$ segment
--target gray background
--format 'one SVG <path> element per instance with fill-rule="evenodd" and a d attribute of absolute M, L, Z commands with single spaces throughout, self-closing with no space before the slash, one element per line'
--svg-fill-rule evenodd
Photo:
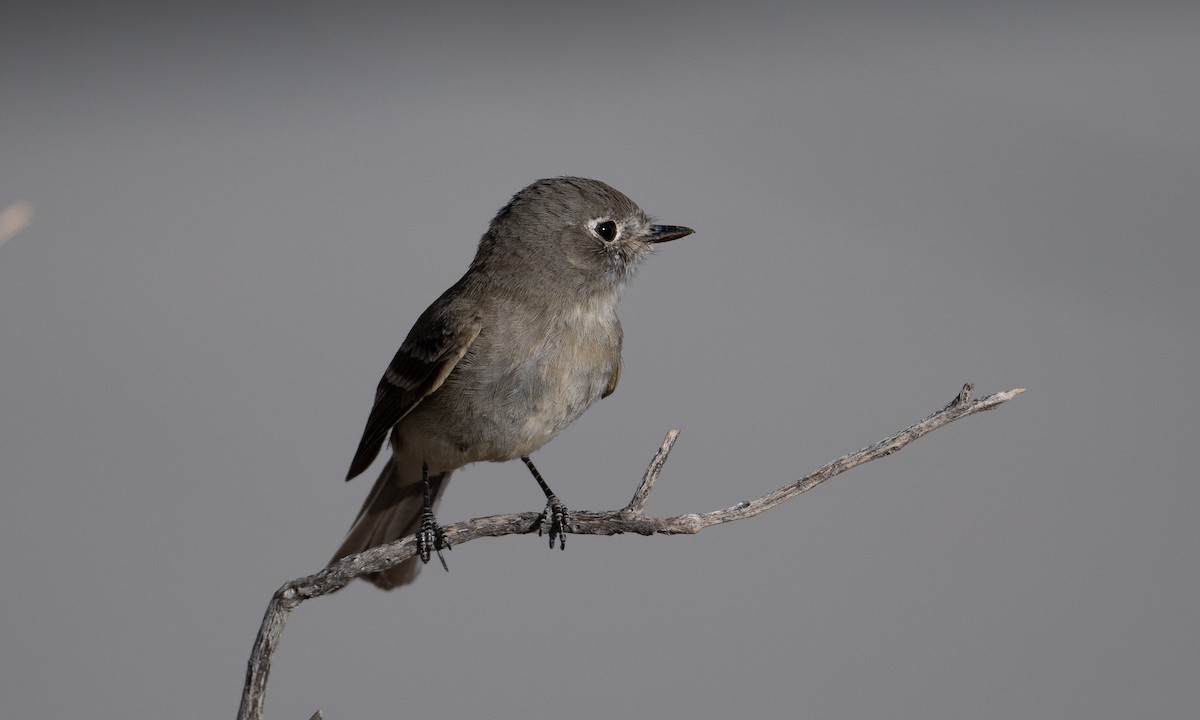
<path fill-rule="evenodd" d="M 620 390 L 535 457 L 557 491 L 575 509 L 611 509 L 625 503 L 666 428 L 684 431 L 648 509 L 657 514 L 712 510 L 761 494 L 927 415 L 972 380 L 982 393 L 1026 386 L 1029 392 L 995 412 L 967 419 L 758 518 L 679 538 L 570 538 L 564 554 L 531 536 L 479 541 L 453 551 L 450 574 L 428 567 L 414 587 L 388 595 L 362 584 L 303 606 L 290 619 L 268 693 L 272 718 L 462 717 L 1193 718 L 1199 705 L 1200 389 L 1200 7 L 1193 3 L 834 3 L 706 7 L 664 3 L 290 4 L 272 9 L 117 4 L 5 6 L 0 47 L 0 206 L 23 199 L 36 210 L 32 225 L 0 246 L 0 717 L 207 718 L 234 714 L 253 637 L 270 594 L 284 581 L 319 569 L 347 530 L 373 478 L 342 483 L 380 374 L 417 314 L 462 273 L 487 222 L 512 193 L 538 177 L 572 173 L 608 180 L 660 219 L 698 230 L 652 257 L 624 297 L 625 367 Z M 456 475 L 441 506 L 442 521 L 541 508 L 540 492 L 520 463 L 474 466 Z"/>

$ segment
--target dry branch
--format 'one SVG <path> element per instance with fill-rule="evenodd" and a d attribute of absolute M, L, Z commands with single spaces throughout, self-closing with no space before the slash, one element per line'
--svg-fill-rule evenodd
<path fill-rule="evenodd" d="M 642 511 L 679 432 L 670 429 L 628 505 L 620 510 L 599 512 L 573 511 L 567 531 L 576 534 L 607 535 L 634 533 L 643 535 L 696 533 L 704 527 L 753 517 L 794 497 L 830 478 L 862 464 L 895 453 L 910 442 L 962 417 L 992 409 L 1023 392 L 1024 387 L 971 400 L 972 385 L 967 383 L 957 397 L 940 410 L 890 437 L 829 463 L 813 473 L 761 497 L 719 510 L 660 518 L 645 516 Z M 238 720 L 261 720 L 270 665 L 288 615 L 300 602 L 336 591 L 361 575 L 385 570 L 418 553 L 415 535 L 341 559 L 317 573 L 285 583 L 274 595 L 268 607 L 249 660 Z M 455 548 L 477 538 L 536 532 L 541 512 L 528 512 L 481 517 L 443 527 L 446 538 Z"/>

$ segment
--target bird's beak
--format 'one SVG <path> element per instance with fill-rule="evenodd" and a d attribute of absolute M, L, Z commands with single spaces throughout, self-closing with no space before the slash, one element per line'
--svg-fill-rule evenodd
<path fill-rule="evenodd" d="M 690 228 L 681 226 L 665 225 L 652 225 L 642 239 L 648 243 L 661 243 L 684 237 L 695 232 Z"/>

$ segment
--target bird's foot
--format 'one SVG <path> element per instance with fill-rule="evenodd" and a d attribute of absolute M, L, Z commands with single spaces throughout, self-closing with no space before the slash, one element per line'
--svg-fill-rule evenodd
<path fill-rule="evenodd" d="M 557 537 L 560 549 L 565 549 L 565 533 L 572 521 L 571 514 L 568 508 L 560 502 L 554 494 L 550 493 L 547 497 L 547 503 L 544 511 L 537 522 L 537 526 L 539 537 L 545 531 L 549 537 L 549 547 L 553 549 Z"/>
<path fill-rule="evenodd" d="M 420 529 L 417 535 L 418 552 L 422 563 L 428 563 L 435 552 L 444 569 L 448 572 L 448 566 L 442 554 L 442 549 L 451 550 L 451 544 L 446 538 L 442 527 L 437 524 L 432 510 L 427 507 L 422 511 Z"/>

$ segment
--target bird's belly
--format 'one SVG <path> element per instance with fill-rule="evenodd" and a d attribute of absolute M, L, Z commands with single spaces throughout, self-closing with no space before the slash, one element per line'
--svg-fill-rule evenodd
<path fill-rule="evenodd" d="M 426 399 L 399 425 L 402 443 L 418 441 L 428 459 L 431 471 L 436 467 L 452 468 L 479 461 L 506 461 L 529 455 L 552 439 L 576 419 L 602 395 L 614 370 L 616 361 L 579 362 L 578 358 L 538 363 L 535 358 L 483 382 L 461 385 L 449 379 L 445 385 Z"/>

